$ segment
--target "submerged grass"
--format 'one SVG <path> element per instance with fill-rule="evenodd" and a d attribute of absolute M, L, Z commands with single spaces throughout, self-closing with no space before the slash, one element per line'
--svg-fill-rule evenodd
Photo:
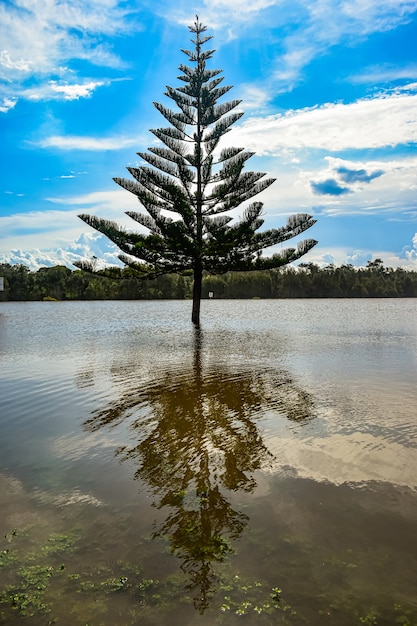
<path fill-rule="evenodd" d="M 28 530 L 13 529 L 5 538 L 5 545 L 0 554 L 0 623 L 11 625 L 31 618 L 30 623 L 50 625 L 55 623 L 64 624 L 96 625 L 113 624 L 117 612 L 117 625 L 137 624 L 140 617 L 142 623 L 155 623 L 156 615 L 167 614 L 179 602 L 192 608 L 193 598 L 184 588 L 184 576 L 168 575 L 162 580 L 148 579 L 140 565 L 122 561 L 92 567 L 83 562 L 81 535 L 78 530 L 72 530 L 67 533 L 53 533 L 43 542 L 31 541 Z M 286 618 L 296 614 L 282 598 L 282 591 L 279 587 L 271 588 L 259 581 L 253 582 L 234 574 L 219 581 L 219 602 L 214 601 L 210 611 L 212 622 L 223 623 L 225 614 L 237 616 L 252 616 L 268 618 L 267 623 L 281 624 L 291 623 Z M 269 621 L 274 613 L 273 622 Z"/>
<path fill-rule="evenodd" d="M 42 626 L 58 623 L 85 626 L 104 626 L 116 623 L 120 626 L 138 624 L 171 623 L 170 613 L 180 604 L 193 610 L 193 597 L 184 589 L 184 576 L 169 574 L 159 580 L 146 576 L 142 565 L 120 560 L 113 563 L 100 562 L 92 566 L 83 561 L 82 535 L 77 528 L 64 533 L 52 533 L 43 541 L 32 539 L 30 531 L 13 529 L 6 536 L 0 554 L 0 623 L 12 626 L 23 621 Z M 280 587 L 271 587 L 259 580 L 250 580 L 246 577 L 226 572 L 218 581 L 217 591 L 205 616 L 195 614 L 196 623 L 213 624 L 232 624 L 243 621 L 250 624 L 291 624 L 299 626 L 310 624 L 331 624 L 338 613 L 343 624 L 345 608 L 350 607 L 350 624 L 360 626 L 417 626 L 416 615 L 412 608 L 396 603 L 386 612 L 371 606 L 361 611 L 355 608 L 349 593 L 341 587 L 339 597 L 326 599 L 322 596 L 322 608 L 319 612 L 319 622 L 307 615 L 296 611 L 286 600 Z M 352 566 L 343 562 L 342 566 Z"/>

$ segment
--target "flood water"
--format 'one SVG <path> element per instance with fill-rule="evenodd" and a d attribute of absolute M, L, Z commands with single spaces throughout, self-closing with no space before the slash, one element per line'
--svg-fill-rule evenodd
<path fill-rule="evenodd" d="M 191 327 L 191 302 L 64 302 L 0 303 L 0 623 L 77 626 L 272 624 L 351 626 L 365 624 L 416 626 L 417 612 L 417 299 L 293 300 L 203 301 L 201 330 Z"/>

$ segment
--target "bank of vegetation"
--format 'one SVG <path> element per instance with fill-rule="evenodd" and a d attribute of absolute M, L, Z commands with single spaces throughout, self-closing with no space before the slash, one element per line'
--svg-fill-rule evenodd
<path fill-rule="evenodd" d="M 203 298 L 213 297 L 219 299 L 270 298 L 342 298 L 383 297 L 417 297 L 417 271 L 407 271 L 403 269 L 385 267 L 379 258 L 361 269 L 348 264 L 340 266 L 328 265 L 322 268 L 312 263 L 302 263 L 298 268 L 288 267 L 282 269 L 247 272 L 232 272 L 214 276 L 206 275 L 203 280 Z M 4 290 L 0 292 L 0 301 L 74 300 L 138 300 L 161 299 L 188 299 L 192 297 L 192 277 L 172 274 L 159 277 L 153 280 L 140 280 L 130 277 L 126 270 L 121 270 L 118 278 L 113 279 L 101 277 L 78 270 L 73 271 L 65 266 L 44 267 L 33 273 L 24 265 L 0 264 L 0 275 L 4 280 Z"/>

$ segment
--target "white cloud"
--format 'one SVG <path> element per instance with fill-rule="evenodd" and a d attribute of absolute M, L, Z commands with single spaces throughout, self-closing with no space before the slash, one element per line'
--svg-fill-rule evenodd
<path fill-rule="evenodd" d="M 129 229 L 139 230 L 139 226 L 124 214 L 125 210 L 138 208 L 135 198 L 123 190 L 99 192 L 64 198 L 49 198 L 52 203 L 73 207 L 66 210 L 53 210 L 14 215 L 7 217 L 0 217 L 0 230 L 4 236 L 0 242 L 0 263 L 22 263 L 35 272 L 40 267 L 61 264 L 71 267 L 75 260 L 90 259 L 94 256 L 109 265 L 118 264 L 118 250 L 107 238 L 85 225 L 77 216 L 80 212 L 90 212 L 95 215 L 112 220 Z M 400 254 L 386 248 L 376 250 L 326 246 L 325 251 L 319 244 L 302 260 L 320 265 L 351 263 L 357 266 L 363 266 L 371 259 L 382 258 L 385 266 L 400 267 L 417 270 L 417 232 L 411 244 L 404 247 Z M 286 214 L 293 214 L 295 210 L 310 210 L 311 206 L 303 206 L 297 203 L 298 185 L 288 177 L 287 181 L 290 185 L 290 192 L 285 182 L 282 188 L 279 184 L 269 198 L 262 197 L 268 212 L 265 227 L 282 225 Z M 320 219 L 312 235 L 320 239 Z M 328 215 L 332 214 L 333 206 L 329 202 Z M 358 201 L 358 210 L 364 210 Z M 285 191 L 284 196 L 280 196 L 281 190 Z M 344 207 L 345 212 L 349 212 L 349 207 Z"/>
<path fill-rule="evenodd" d="M 417 157 L 409 157 L 404 159 L 355 161 L 331 157 L 325 157 L 327 167 L 315 172 L 304 171 L 301 176 L 304 186 L 313 181 L 335 181 L 350 191 L 349 195 L 323 195 L 319 198 L 315 196 L 315 202 L 312 197 L 312 204 L 320 203 L 321 212 L 329 214 L 346 214 L 381 213 L 394 212 L 400 217 L 404 212 L 410 214 L 417 209 L 416 191 L 417 187 Z"/>
<path fill-rule="evenodd" d="M 32 271 L 36 271 L 41 267 L 49 267 L 57 265 L 64 265 L 74 269 L 73 263 L 82 260 L 90 260 L 95 255 L 98 260 L 97 270 L 106 265 L 114 265 L 123 266 L 118 259 L 119 250 L 104 236 L 96 232 L 89 232 L 87 233 L 82 233 L 77 240 L 70 242 L 64 247 L 53 248 L 40 250 L 41 249 L 23 250 L 19 248 L 13 249 L 7 253 L 0 253 L 0 263 L 21 264 L 26 265 Z"/>
<path fill-rule="evenodd" d="M 101 137 L 73 136 L 69 135 L 63 136 L 56 135 L 45 138 L 35 144 L 43 148 L 52 148 L 62 150 L 98 151 L 109 150 L 119 150 L 131 146 L 137 145 L 139 138 L 115 137 Z"/>
<path fill-rule="evenodd" d="M 16 97 L 33 101 L 68 100 L 75 100 L 81 98 L 90 97 L 96 89 L 104 85 L 109 85 L 111 81 L 105 80 L 95 81 L 91 80 L 81 83 L 60 82 L 51 80 L 29 88 L 15 88 Z"/>
<path fill-rule="evenodd" d="M 379 32 L 394 29 L 399 23 L 407 23 L 412 15 L 417 9 L 415 0 L 345 0 L 340 3 L 341 10 L 341 14 L 346 16 L 360 28 L 358 34 L 380 31 Z"/>
<path fill-rule="evenodd" d="M 407 23 L 417 8 L 415 0 L 305 0 L 298 3 L 298 15 L 294 16 L 295 9 L 292 2 L 289 15 L 293 17 L 293 24 L 295 28 L 291 30 L 291 34 L 283 41 L 284 53 L 278 60 L 274 78 L 287 84 L 284 89 L 290 90 L 302 77 L 303 69 L 314 59 L 326 53 L 330 47 L 342 43 L 349 43 L 353 40 L 378 32 L 394 29 L 400 24 Z"/>
<path fill-rule="evenodd" d="M 8 51 L 3 49 L 0 53 L 0 66 L 6 69 L 12 69 L 24 72 L 28 72 L 30 69 L 30 65 L 28 62 L 21 59 L 19 60 L 12 60 Z"/>
<path fill-rule="evenodd" d="M 15 71 L 37 75 L 56 71 L 71 58 L 85 59 L 97 64 L 119 65 L 120 61 L 109 51 L 106 51 L 96 37 L 102 35 L 114 35 L 129 32 L 137 28 L 137 22 L 122 7 L 118 0 L 99 2 L 95 0 L 64 0 L 58 3 L 53 0 L 15 0 L 14 4 L 3 4 L 0 8 L 0 31 L 3 50 L 0 59 L 0 68 L 6 78 L 16 77 Z M 11 76 L 6 70 L 12 70 Z"/>
<path fill-rule="evenodd" d="M 17 98 L 1 97 L 0 98 L 0 112 L 5 113 L 14 108 L 17 102 Z"/>
<path fill-rule="evenodd" d="M 306 44 L 305 42 L 298 41 L 298 37 L 294 39 L 290 46 L 287 42 L 287 51 L 275 61 L 275 68 L 272 74 L 273 82 L 277 82 L 282 85 L 277 92 L 286 91 L 291 91 L 299 80 L 302 69 L 310 63 L 317 53 L 315 46 Z"/>
<path fill-rule="evenodd" d="M 73 59 L 79 59 L 98 66 L 121 67 L 125 64 L 104 41 L 104 37 L 110 38 L 142 29 L 137 16 L 139 9 L 131 10 L 119 0 L 63 0 L 58 3 L 53 0 L 15 0 L 0 6 L 0 77 L 6 81 L 0 96 L 4 98 L 28 97 L 31 92 L 34 99 L 37 88 L 46 97 L 54 97 L 53 89 L 42 89 L 48 78 L 54 77 L 62 87 L 54 93 L 68 99 L 89 96 L 91 92 L 83 82 L 71 79 L 68 67 Z M 284 32 L 280 45 L 280 55 L 267 80 L 275 94 L 284 89 L 291 89 L 302 77 L 303 69 L 315 58 L 327 52 L 330 46 L 380 31 L 388 30 L 408 21 L 416 8 L 415 0 L 357 0 L 350 2 L 339 0 L 300 0 L 296 3 L 285 0 L 199 0 L 190 12 L 189 2 L 162 0 L 151 8 L 164 18 L 188 25 L 192 20 L 193 13 L 197 12 L 215 33 L 218 43 L 238 36 L 245 37 L 246 29 L 265 28 L 269 31 L 284 26 Z M 34 79 L 39 84 L 29 90 L 22 89 L 26 78 Z M 9 110 L 3 105 L 3 112 Z"/>
<path fill-rule="evenodd" d="M 60 198 L 46 198 L 45 201 L 55 205 L 62 205 L 58 208 L 22 213 L 18 213 L 0 218 L 0 254 L 7 255 L 11 249 L 34 250 L 34 249 L 49 250 L 62 248 L 66 249 L 70 242 L 77 240 L 82 232 L 95 232 L 79 219 L 78 214 L 83 213 L 91 213 L 109 220 L 113 220 L 125 228 L 135 229 L 139 226 L 124 214 L 126 210 L 138 210 L 138 203 L 136 198 L 124 190 L 115 189 L 76 196 L 67 196 Z"/>
<path fill-rule="evenodd" d="M 198 0 L 190 10 L 189 0 L 178 0 L 174 3 L 169 0 L 161 0 L 154 7 L 155 12 L 167 19 L 186 26 L 190 25 L 194 20 L 194 15 L 198 14 L 203 23 L 216 31 L 216 40 L 229 40 L 235 38 L 241 24 L 252 24 L 266 10 L 280 4 L 285 5 L 285 0 Z"/>
<path fill-rule="evenodd" d="M 64 95 L 65 99 L 72 100 L 90 96 L 93 91 L 98 87 L 104 84 L 102 81 L 91 81 L 82 85 L 78 84 L 58 84 L 54 81 L 51 81 L 51 87 L 52 91 Z"/>
<path fill-rule="evenodd" d="M 417 234 L 416 232 L 412 240 L 412 244 L 404 246 L 402 253 L 402 258 L 406 259 L 408 263 L 413 264 L 417 269 Z"/>
<path fill-rule="evenodd" d="M 273 6 L 277 4 L 276 0 L 204 0 L 205 6 L 211 10 L 231 10 L 246 13 L 256 13 L 261 11 L 268 7 Z"/>
<path fill-rule="evenodd" d="M 368 252 L 365 252 L 361 250 L 354 250 L 353 252 L 347 255 L 347 262 L 355 266 L 366 266 L 368 262 L 372 260 L 372 253 Z"/>
<path fill-rule="evenodd" d="M 326 247 L 325 253 L 320 246 L 320 240 L 318 245 L 310 251 L 301 261 L 314 263 L 321 267 L 331 264 L 338 266 L 349 263 L 357 267 L 366 267 L 368 261 L 374 260 L 378 258 L 382 259 L 385 267 L 402 268 L 409 270 L 417 271 L 417 246 L 406 246 L 404 251 L 400 253 L 396 253 L 391 250 L 385 248 L 377 249 L 362 250 L 346 247 Z"/>
<path fill-rule="evenodd" d="M 373 84 L 408 79 L 413 79 L 417 77 L 417 64 L 410 64 L 397 66 L 382 64 L 384 65 L 365 67 L 362 73 L 347 77 L 350 82 L 357 83 Z M 416 89 L 415 84 L 410 84 L 398 89 L 407 89 L 412 88 Z"/>
<path fill-rule="evenodd" d="M 37 88 L 42 92 L 42 87 L 48 76 L 60 77 L 62 84 L 57 87 L 65 88 L 65 79 L 68 79 L 68 91 L 61 92 L 62 96 L 75 95 L 70 86 L 72 82 L 73 91 L 78 87 L 78 97 L 88 96 L 91 92 L 84 83 L 85 92 L 81 91 L 82 84 L 78 85 L 67 65 L 74 59 L 79 59 L 98 66 L 123 67 L 124 64 L 100 38 L 124 34 L 140 29 L 135 11 L 130 11 L 117 0 L 108 0 L 100 2 L 96 0 L 63 0 L 59 3 L 54 0 L 16 0 L 0 4 L 0 80 L 5 81 L 0 95 L 5 98 L 25 97 L 36 90 L 35 86 L 25 92 L 24 84 L 27 79 L 38 84 Z M 54 90 L 49 90 L 51 96 Z M 45 89 L 44 94 L 49 92 Z"/>
<path fill-rule="evenodd" d="M 317 149 L 335 152 L 353 149 L 371 149 L 417 143 L 417 94 L 406 94 L 383 96 L 360 100 L 350 104 L 331 104 L 288 112 L 284 115 L 273 115 L 266 117 L 252 117 L 233 129 L 225 138 L 225 145 L 244 145 L 262 155 L 279 155 L 286 149 Z"/>
<path fill-rule="evenodd" d="M 270 99 L 270 95 L 268 90 L 249 84 L 240 84 L 238 98 L 242 99 L 243 102 L 242 107 L 247 111 L 251 109 L 256 109 L 258 112 L 264 109 Z"/>
<path fill-rule="evenodd" d="M 319 222 L 310 235 L 322 241 L 320 231 L 321 225 L 325 223 L 324 217 L 351 215 L 385 215 L 384 219 L 389 219 L 411 223 L 417 217 L 417 157 L 398 158 L 390 160 L 351 160 L 332 157 L 318 158 L 315 153 L 309 161 L 303 154 L 301 163 L 288 164 L 283 170 L 281 160 L 273 157 L 253 158 L 248 165 L 248 169 L 268 172 L 268 176 L 275 177 L 277 181 L 263 192 L 258 198 L 264 205 L 265 228 L 275 228 L 281 226 L 286 217 L 296 212 L 304 212 L 315 215 Z M 342 183 L 349 188 L 350 193 L 343 195 L 319 195 L 314 193 L 311 185 L 311 181 L 325 181 L 338 176 L 343 171 L 351 175 L 352 180 Z M 334 254 L 336 263 L 346 263 L 348 256 L 354 254 L 356 248 L 340 250 Z M 324 252 L 316 248 L 308 255 L 315 258 Z M 402 261 L 398 260 L 398 264 L 404 264 L 405 255 Z M 326 247 L 326 253 L 333 253 Z M 236 210 L 237 215 L 241 214 L 241 210 Z"/>
<path fill-rule="evenodd" d="M 107 211 L 110 210 L 114 212 L 119 210 L 127 204 L 130 198 L 131 203 L 136 203 L 136 198 L 131 194 L 122 189 L 115 188 L 114 190 L 99 191 L 76 196 L 50 197 L 46 200 L 55 204 L 59 204 L 69 206 L 75 206 L 94 207 L 96 211 L 106 210 L 106 217 L 109 217 Z"/>
<path fill-rule="evenodd" d="M 195 5 L 195 10 L 215 33 L 217 43 L 239 37 L 243 39 L 256 22 L 258 28 L 270 33 L 272 29 L 281 28 L 279 52 L 272 74 L 268 66 L 269 77 L 265 77 L 275 94 L 284 91 L 290 91 L 303 77 L 304 68 L 316 58 L 326 54 L 330 47 L 346 43 L 350 45 L 353 41 L 378 32 L 388 31 L 408 22 L 417 9 L 415 0 L 302 0 L 295 2 L 288 0 L 203 0 Z M 168 0 L 161 0 L 156 10 L 164 17 L 186 25 L 190 24 L 190 14 L 189 3 L 179 0 L 174 5 Z"/>

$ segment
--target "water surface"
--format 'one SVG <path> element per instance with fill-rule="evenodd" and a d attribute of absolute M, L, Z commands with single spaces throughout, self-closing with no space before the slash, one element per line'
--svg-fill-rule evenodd
<path fill-rule="evenodd" d="M 203 301 L 201 331 L 192 328 L 189 302 L 136 302 L 0 303 L 0 537 L 0 623 L 16 624 L 31 616 L 31 623 L 80 625 L 177 624 L 289 624 L 332 625 L 417 623 L 416 581 L 417 459 L 417 302 L 413 300 L 373 300 Z"/>

